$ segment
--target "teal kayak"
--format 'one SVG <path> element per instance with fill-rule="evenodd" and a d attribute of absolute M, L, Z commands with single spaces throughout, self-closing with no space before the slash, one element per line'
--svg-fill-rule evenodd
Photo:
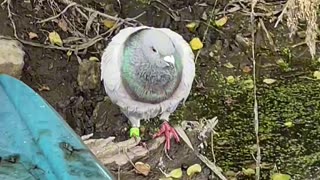
<path fill-rule="evenodd" d="M 109 180 L 114 179 L 110 172 L 103 166 L 83 143 L 80 138 L 63 119 L 42 97 L 21 81 L 10 76 L 6 75 L 0 75 L 0 179 L 3 180 L 63 180 Z"/>

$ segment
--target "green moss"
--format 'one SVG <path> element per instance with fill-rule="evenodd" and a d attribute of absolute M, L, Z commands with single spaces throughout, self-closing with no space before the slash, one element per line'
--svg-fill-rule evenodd
<path fill-rule="evenodd" d="M 295 77 L 295 80 L 279 80 L 270 86 L 258 81 L 258 96 L 260 128 L 259 127 L 262 155 L 262 162 L 268 164 L 277 165 L 281 172 L 289 174 L 293 177 L 298 178 L 304 178 L 314 173 L 314 169 L 320 162 L 320 156 L 315 156 L 320 150 L 320 87 L 317 81 L 304 80 Z M 225 170 L 241 171 L 241 169 L 251 167 L 255 162 L 251 154 L 255 154 L 254 148 L 256 143 L 253 122 L 253 96 L 251 88 L 245 88 L 244 83 L 249 77 L 243 77 L 235 84 L 228 84 L 223 76 L 213 70 L 204 75 L 209 85 L 211 83 L 215 85 L 203 91 L 195 91 L 187 102 L 187 106 L 176 111 L 173 118 L 183 120 L 198 120 L 203 117 L 208 118 L 218 116 L 219 122 L 216 131 L 220 134 L 214 138 L 214 148 L 218 165 Z M 271 168 L 261 171 L 264 178 L 269 177 Z M 290 127 L 285 123 L 291 122 Z M 207 153 L 211 153 L 210 147 Z"/>

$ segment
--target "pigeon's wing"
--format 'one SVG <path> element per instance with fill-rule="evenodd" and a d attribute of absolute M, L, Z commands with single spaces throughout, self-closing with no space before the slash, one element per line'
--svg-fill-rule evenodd
<path fill-rule="evenodd" d="M 160 30 L 168 35 L 171 39 L 175 45 L 176 48 L 182 59 L 182 63 L 183 67 L 181 82 L 173 96 L 174 99 L 178 99 L 185 101 L 189 95 L 190 91 L 191 91 L 192 85 L 195 75 L 195 70 L 194 55 L 188 43 L 184 40 L 182 36 L 171 30 L 166 28 L 160 28 Z"/>
<path fill-rule="evenodd" d="M 117 97 L 119 92 L 123 92 L 125 91 L 119 91 L 119 88 L 122 87 L 121 82 L 122 84 L 121 77 L 121 61 L 123 52 L 124 44 L 128 37 L 133 33 L 139 30 L 145 28 L 149 28 L 145 26 L 140 26 L 142 27 L 130 27 L 123 29 L 115 36 L 113 38 L 110 43 L 109 43 L 102 56 L 101 61 L 101 80 L 103 80 L 104 86 L 107 93 L 111 99 L 111 100 L 116 102 L 118 98 L 122 97 L 121 96 Z"/>

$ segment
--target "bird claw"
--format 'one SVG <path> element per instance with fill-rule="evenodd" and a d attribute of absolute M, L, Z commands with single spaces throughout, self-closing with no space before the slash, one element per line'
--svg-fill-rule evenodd
<path fill-rule="evenodd" d="M 165 146 L 166 150 L 170 150 L 171 146 L 170 139 L 171 141 L 172 136 L 173 136 L 176 142 L 179 143 L 180 141 L 180 140 L 179 136 L 174 128 L 170 126 L 168 122 L 166 120 L 162 125 L 159 132 L 154 135 L 153 138 L 156 138 L 161 136 L 165 136 Z"/>

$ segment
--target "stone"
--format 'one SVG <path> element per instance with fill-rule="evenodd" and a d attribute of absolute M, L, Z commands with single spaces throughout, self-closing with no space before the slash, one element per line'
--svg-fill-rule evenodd
<path fill-rule="evenodd" d="M 19 78 L 21 77 L 22 70 L 24 65 L 24 57 L 25 53 L 22 48 L 22 44 L 18 41 L 14 40 L 1 36 L 0 37 L 0 74 L 7 74 L 14 77 Z"/>

